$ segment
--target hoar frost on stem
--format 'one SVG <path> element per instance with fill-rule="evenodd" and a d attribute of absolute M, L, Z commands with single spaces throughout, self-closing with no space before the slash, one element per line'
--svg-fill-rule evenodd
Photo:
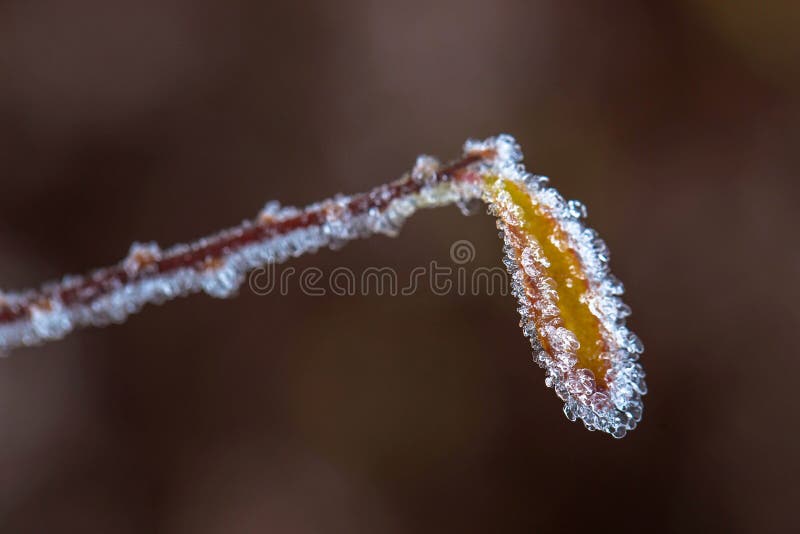
<path fill-rule="evenodd" d="M 577 201 L 565 201 L 544 177 L 528 173 L 522 165 L 522 153 L 513 138 L 503 135 L 482 141 L 468 140 L 461 159 L 443 166 L 435 158 L 420 156 L 411 172 L 395 181 L 354 196 L 338 196 L 298 209 L 271 202 L 252 220 L 189 244 L 182 244 L 163 250 L 155 244 L 134 244 L 122 262 L 84 276 L 69 276 L 35 290 L 0 294 L 0 351 L 61 339 L 76 328 L 120 323 L 149 303 L 157 304 L 201 291 L 220 299 L 234 295 L 250 270 L 271 263 L 277 263 L 327 247 L 336 248 L 351 240 L 378 234 L 396 236 L 406 219 L 420 209 L 456 204 L 465 210 L 481 199 L 496 219 L 504 245 L 504 262 L 510 274 L 524 333 L 532 343 L 535 361 L 546 370 L 546 382 L 565 403 L 564 412 L 570 420 L 581 419 L 586 426 L 622 438 L 642 417 L 642 397 L 646 392 L 643 369 L 637 360 L 643 349 L 640 340 L 624 326 L 630 310 L 621 300 L 622 285 L 608 270 L 608 249 L 595 231 L 585 227 L 586 208 Z"/>

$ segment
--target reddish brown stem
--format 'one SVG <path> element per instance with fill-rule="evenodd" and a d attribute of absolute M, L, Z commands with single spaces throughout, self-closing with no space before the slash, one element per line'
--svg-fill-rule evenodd
<path fill-rule="evenodd" d="M 202 241 L 202 245 L 192 247 L 185 251 L 165 255 L 148 263 L 147 268 L 139 270 L 132 276 L 121 264 L 97 270 L 91 274 L 74 282 L 61 282 L 48 285 L 37 291 L 31 291 L 9 301 L 0 298 L 0 325 L 12 323 L 30 318 L 33 306 L 46 307 L 54 298 L 67 308 L 76 305 L 88 305 L 127 284 L 144 280 L 152 276 L 167 274 L 183 269 L 200 269 L 248 245 L 286 234 L 292 231 L 324 223 L 326 212 L 324 206 L 309 210 L 289 218 L 278 220 L 260 219 Z M 382 211 L 393 201 L 417 192 L 426 184 L 469 179 L 473 173 L 468 172 L 469 167 L 490 157 L 489 152 L 471 154 L 446 166 L 424 181 L 408 176 L 386 185 L 380 186 L 369 192 L 353 196 L 347 207 L 352 215 L 362 215 L 374 209 Z"/>

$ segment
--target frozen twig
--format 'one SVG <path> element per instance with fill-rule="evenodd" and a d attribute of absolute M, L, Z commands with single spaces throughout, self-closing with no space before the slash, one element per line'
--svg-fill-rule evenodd
<path fill-rule="evenodd" d="M 536 361 L 548 371 L 546 381 L 565 402 L 565 414 L 571 419 L 581 418 L 589 429 L 600 429 L 620 438 L 641 419 L 641 395 L 645 394 L 644 373 L 637 360 L 642 344 L 624 325 L 629 310 L 619 297 L 623 287 L 608 271 L 608 250 L 595 232 L 582 224 L 586 209 L 579 203 L 565 200 L 542 177 L 527 173 L 521 163 L 522 154 L 511 136 L 501 136 L 483 141 L 467 141 L 462 158 L 443 167 L 432 157 L 421 156 L 412 171 L 398 180 L 355 196 L 339 196 L 299 209 L 269 203 L 255 219 L 203 239 L 162 250 L 155 244 L 134 244 L 124 261 L 84 276 L 69 276 L 35 290 L 0 294 L 0 351 L 61 339 L 75 328 L 120 323 L 149 303 L 156 304 L 201 291 L 218 298 L 234 295 L 250 270 L 375 234 L 396 235 L 407 218 L 419 209 L 483 200 L 495 216 L 505 242 L 505 263 L 511 275 L 525 334 L 531 340 Z"/>

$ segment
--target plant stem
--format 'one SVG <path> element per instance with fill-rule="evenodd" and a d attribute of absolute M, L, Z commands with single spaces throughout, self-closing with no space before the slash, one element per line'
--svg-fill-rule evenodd
<path fill-rule="evenodd" d="M 39 289 L 0 295 L 0 349 L 10 349 L 60 338 L 76 327 L 120 322 L 147 303 L 163 301 L 204 290 L 214 296 L 230 296 L 238 287 L 245 272 L 259 265 L 314 251 L 321 246 L 381 232 L 392 233 L 391 228 L 379 227 L 389 210 L 399 202 L 420 195 L 423 190 L 478 180 L 473 166 L 493 158 L 491 150 L 468 154 L 446 166 L 426 173 L 411 173 L 396 181 L 379 186 L 366 193 L 324 200 L 302 210 L 264 211 L 256 219 L 188 244 L 176 245 L 162 253 L 155 245 L 134 245 L 128 257 L 117 265 L 96 270 L 86 276 L 67 276 L 60 281 L 46 284 Z M 459 198 L 450 196 L 441 201 L 416 203 L 412 209 L 452 203 Z M 318 231 L 328 223 L 338 224 L 343 227 L 341 236 L 326 226 L 327 236 L 321 237 Z M 304 232 L 315 228 L 307 247 L 295 243 Z M 243 257 L 236 256 L 257 250 L 261 253 Z M 411 213 L 392 216 L 403 220 Z M 429 158 L 424 162 L 438 166 Z M 365 216 L 370 218 L 369 225 L 364 222 Z"/>

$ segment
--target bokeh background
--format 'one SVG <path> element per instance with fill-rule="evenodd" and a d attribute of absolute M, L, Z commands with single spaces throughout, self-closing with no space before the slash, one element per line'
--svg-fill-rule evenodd
<path fill-rule="evenodd" d="M 360 191 L 398 176 L 423 152 L 455 158 L 464 139 L 510 132 L 522 143 L 530 168 L 550 176 L 564 195 L 587 203 L 591 221 L 611 246 L 613 270 L 626 284 L 632 327 L 645 342 L 649 390 L 642 426 L 620 442 L 568 422 L 519 330 L 512 297 L 417 294 L 405 297 L 257 296 L 248 291 L 227 302 L 199 296 L 147 310 L 121 327 L 84 331 L 44 348 L 22 350 L 0 362 L 0 532 L 69 532 L 537 532 L 582 530 L 796 532 L 800 484 L 798 461 L 800 248 L 798 244 L 800 9 L 795 1 L 679 1 L 561 2 L 553 0 L 268 2 L 252 0 L 5 0 L 0 7 L 0 284 L 6 291 L 118 261 L 133 241 L 179 242 L 237 223 L 273 199 L 299 206 L 337 193 Z M 394 266 L 403 274 L 434 259 L 446 264 L 452 242 L 466 238 L 476 245 L 475 265 L 499 265 L 501 245 L 488 215 L 466 218 L 451 208 L 416 215 L 398 239 L 379 237 L 297 261 L 295 267 Z"/>

